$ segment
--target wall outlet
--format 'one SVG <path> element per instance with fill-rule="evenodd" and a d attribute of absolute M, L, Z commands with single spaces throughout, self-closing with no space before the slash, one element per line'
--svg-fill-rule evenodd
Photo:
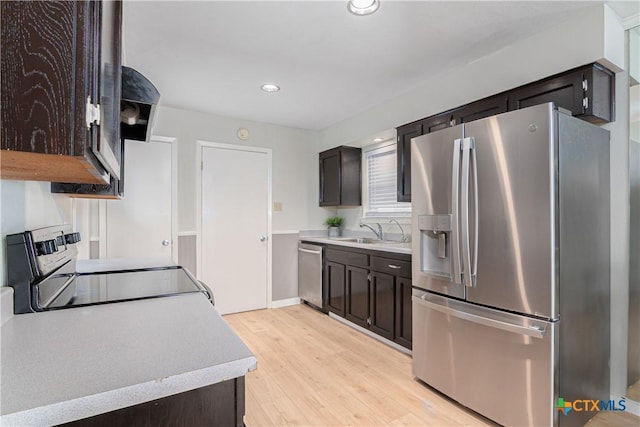
<path fill-rule="evenodd" d="M 276 212 L 280 212 L 283 210 L 283 206 L 282 202 L 274 202 L 273 205 L 273 211 Z"/>

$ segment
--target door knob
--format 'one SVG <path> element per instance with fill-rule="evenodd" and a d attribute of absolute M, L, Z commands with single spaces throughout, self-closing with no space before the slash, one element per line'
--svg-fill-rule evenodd
<path fill-rule="evenodd" d="M 168 239 L 167 241 L 166 239 L 162 241 L 162 245 L 166 247 L 167 245 L 168 247 L 170 243 Z"/>
<path fill-rule="evenodd" d="M 261 236 L 260 239 L 261 242 L 265 242 L 267 240 L 266 236 Z"/>

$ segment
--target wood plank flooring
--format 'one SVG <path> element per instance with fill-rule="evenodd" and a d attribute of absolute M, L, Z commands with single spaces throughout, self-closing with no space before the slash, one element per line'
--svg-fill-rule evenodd
<path fill-rule="evenodd" d="M 304 305 L 248 312 L 223 316 L 228 323 L 251 349 L 258 359 L 258 369 L 246 376 L 246 412 L 245 421 L 248 426 L 493 426 L 491 421 L 467 409 L 412 378 L 410 357 Z M 603 412 L 587 423 L 588 427 L 640 426 L 640 419 L 628 413 Z"/>
<path fill-rule="evenodd" d="M 246 426 L 486 426 L 495 424 L 466 409 L 413 379 L 411 373 L 411 358 L 304 305 L 227 315 L 225 319 L 257 356 L 259 368 L 246 376 Z"/>

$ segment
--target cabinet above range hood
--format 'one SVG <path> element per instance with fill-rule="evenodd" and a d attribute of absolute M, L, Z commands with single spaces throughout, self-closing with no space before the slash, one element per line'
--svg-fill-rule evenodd
<path fill-rule="evenodd" d="M 128 139 L 149 142 L 151 136 L 156 107 L 160 97 L 160 93 L 150 80 L 134 69 L 126 66 L 122 66 L 122 84 L 120 108 L 120 135 L 121 139 Z"/>

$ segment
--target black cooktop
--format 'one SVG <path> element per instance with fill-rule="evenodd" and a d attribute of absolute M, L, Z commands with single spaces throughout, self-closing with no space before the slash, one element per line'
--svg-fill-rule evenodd
<path fill-rule="evenodd" d="M 170 296 L 186 293 L 203 293 L 213 304 L 213 296 L 208 288 L 180 266 L 171 265 L 166 267 L 131 269 L 115 271 L 90 273 L 78 273 L 75 268 L 77 253 L 76 245 L 81 239 L 80 234 L 73 231 L 69 225 L 61 225 L 27 231 L 7 236 L 7 269 L 8 283 L 14 290 L 14 313 L 17 314 L 109 303 Z"/>
<path fill-rule="evenodd" d="M 167 268 L 95 273 L 85 273 L 81 274 L 52 276 L 49 280 L 70 280 L 64 290 L 57 295 L 51 296 L 46 300 L 47 293 L 43 286 L 39 287 L 39 300 L 42 308 L 48 309 L 142 299 L 163 296 L 170 296 L 183 293 L 202 292 L 203 290 L 185 270 L 180 267 L 165 267 Z"/>

